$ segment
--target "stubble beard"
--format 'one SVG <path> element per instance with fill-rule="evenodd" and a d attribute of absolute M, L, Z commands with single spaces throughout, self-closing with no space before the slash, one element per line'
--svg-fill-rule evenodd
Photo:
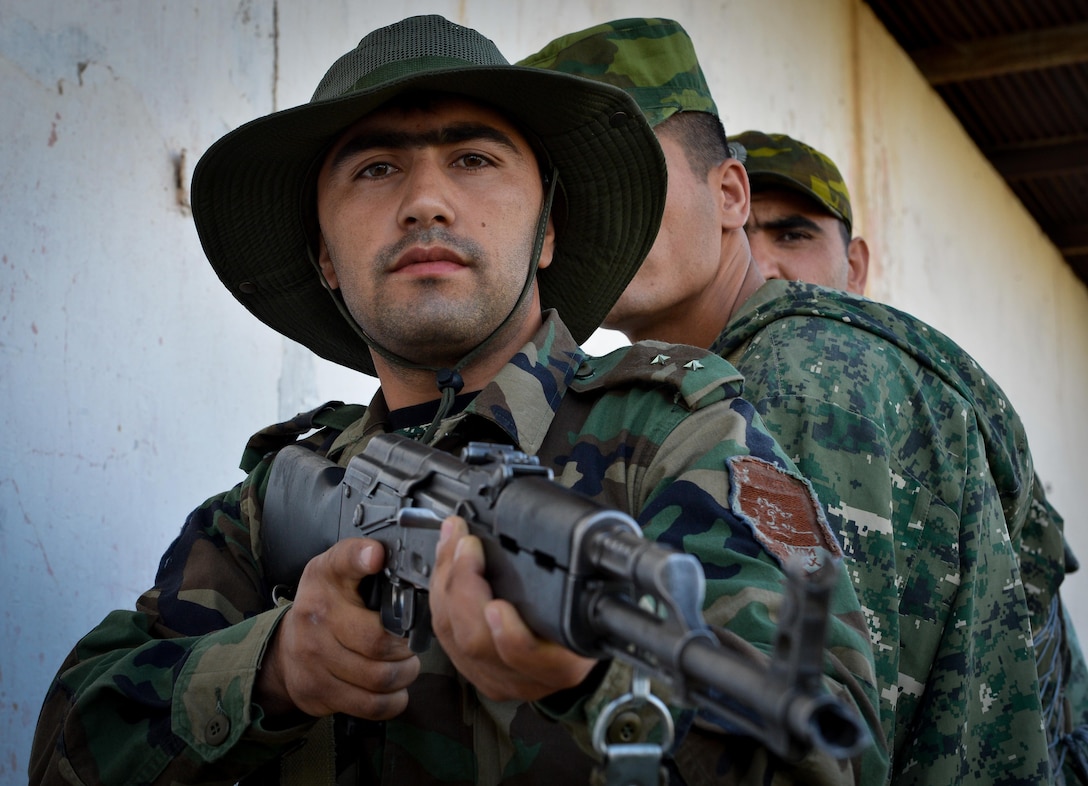
<path fill-rule="evenodd" d="M 487 274 L 502 275 L 502 264 L 490 259 L 480 244 L 459 237 L 441 228 L 430 228 L 408 235 L 380 251 L 374 260 L 372 272 L 379 281 L 408 248 L 416 244 L 439 245 L 457 252 L 473 273 L 475 293 L 465 293 L 464 282 L 453 283 L 441 278 L 423 278 L 411 283 L 412 295 L 403 294 L 395 299 L 379 297 L 367 313 L 356 313 L 355 317 L 370 336 L 382 346 L 413 363 L 433 367 L 453 367 L 492 333 L 509 314 L 521 289 L 522 279 L 509 294 Z M 527 252 L 518 255 L 527 258 Z"/>

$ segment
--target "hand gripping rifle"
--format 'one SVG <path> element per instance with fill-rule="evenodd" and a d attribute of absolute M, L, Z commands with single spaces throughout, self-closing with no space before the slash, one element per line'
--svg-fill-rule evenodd
<path fill-rule="evenodd" d="M 698 558 L 643 538 L 636 521 L 558 484 L 536 458 L 506 446 L 473 442 L 457 457 L 399 435 L 378 435 L 344 468 L 298 445 L 282 449 L 273 462 L 264 503 L 261 534 L 263 564 L 269 583 L 296 586 L 308 561 L 343 538 L 367 536 L 384 544 L 386 563 L 382 573 L 364 580 L 360 590 L 368 607 L 379 611 L 386 630 L 407 637 L 414 652 L 426 650 L 432 636 L 427 596 L 441 521 L 451 515 L 461 516 L 484 545 L 487 575 L 495 596 L 510 601 L 535 633 L 592 659 L 618 658 L 666 683 L 680 702 L 702 707 L 756 738 L 781 757 L 795 758 L 816 746 L 839 759 L 854 755 L 871 741 L 851 707 L 824 690 L 821 680 L 828 601 L 837 564 L 830 562 L 814 573 L 790 570 L 774 656 L 766 668 L 722 646 L 701 615 L 706 582 Z"/>

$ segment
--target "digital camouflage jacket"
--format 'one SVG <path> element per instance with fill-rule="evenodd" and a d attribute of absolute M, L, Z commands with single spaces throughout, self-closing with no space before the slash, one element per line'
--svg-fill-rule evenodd
<path fill-rule="evenodd" d="M 742 378 L 722 360 L 686 346 L 640 345 L 597 359 L 587 359 L 556 317 L 550 315 L 537 335 L 461 413 L 444 420 L 436 445 L 455 451 L 469 440 L 511 443 L 553 469 L 559 482 L 637 517 L 647 536 L 697 554 L 707 575 L 706 616 L 730 638 L 752 644 L 751 657 L 766 662 L 782 600 L 782 565 L 789 543 L 772 539 L 785 514 L 807 531 L 808 541 L 795 549 L 807 554 L 815 544 L 838 548 L 808 487 L 773 441 L 751 406 L 739 397 Z M 298 746 L 331 725 L 324 721 L 275 732 L 250 696 L 263 651 L 288 605 L 275 607 L 258 559 L 262 502 L 272 456 L 264 457 L 241 484 L 197 508 L 161 561 L 155 587 L 139 598 L 136 611 L 115 611 L 78 643 L 59 671 L 43 705 L 31 760 L 31 781 L 127 784 L 273 782 L 313 745 Z M 490 702 L 459 677 L 435 640 L 423 658 L 423 673 L 411 688 L 408 710 L 392 722 L 374 723 L 336 717 L 338 783 L 583 784 L 590 780 L 587 734 L 602 706 L 628 688 L 625 668 L 613 663 L 590 695 L 567 697 L 561 705 Z M 676 709 L 677 743 L 666 764 L 674 783 L 879 783 L 888 763 L 881 744 L 844 763 L 815 754 L 790 767 L 743 738 L 725 735 L 710 719 Z M 871 649 L 856 597 L 844 569 L 834 595 L 825 659 L 825 685 L 854 704 L 879 740 Z M 345 465 L 383 425 L 387 410 L 380 392 L 363 417 L 342 431 L 323 428 L 301 442 Z M 778 525 L 753 514 L 773 496 L 780 503 Z"/>
<path fill-rule="evenodd" d="M 881 716 L 892 753 L 891 777 L 896 784 L 1050 784 L 1046 728 L 1060 737 L 1060 699 L 1051 695 L 1046 714 L 1041 706 L 1033 634 L 1039 635 L 1040 660 L 1053 648 L 1066 649 L 1052 615 L 1062 616 L 1057 592 L 1065 571 L 1062 526 L 1033 498 L 1034 474 L 1022 424 L 997 384 L 953 341 L 907 314 L 864 298 L 803 283 L 770 280 L 741 307 L 712 348 L 745 374 L 745 391 L 782 447 L 814 486 L 840 539 L 871 633 L 881 695 Z M 1020 552 L 1033 555 L 1020 566 Z"/>

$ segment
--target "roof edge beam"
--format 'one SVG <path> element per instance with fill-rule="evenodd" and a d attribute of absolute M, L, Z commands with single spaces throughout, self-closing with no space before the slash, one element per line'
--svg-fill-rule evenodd
<path fill-rule="evenodd" d="M 1088 62 L 1088 23 L 1077 24 L 972 41 L 940 45 L 935 47 L 913 51 L 909 54 L 930 84 L 937 85 L 1073 64 Z"/>
<path fill-rule="evenodd" d="M 1088 170 L 1088 139 L 1076 140 L 989 151 L 985 154 L 1004 179 L 1011 181 L 1017 181 L 1064 175 L 1080 171 Z"/>

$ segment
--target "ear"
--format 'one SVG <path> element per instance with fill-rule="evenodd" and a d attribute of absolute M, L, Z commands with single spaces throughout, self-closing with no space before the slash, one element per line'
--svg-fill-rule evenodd
<path fill-rule="evenodd" d="M 864 238 L 860 237 L 852 238 L 848 247 L 848 267 L 847 290 L 854 293 L 864 295 L 867 282 L 867 277 L 869 262 L 869 248 Z"/>
<path fill-rule="evenodd" d="M 549 215 L 545 232 L 545 235 L 538 265 L 538 269 L 543 269 L 548 267 L 552 263 L 555 249 L 555 229 L 552 217 Z"/>
<path fill-rule="evenodd" d="M 339 282 L 322 233 L 318 233 L 318 262 L 321 273 L 325 279 L 330 289 L 334 290 L 339 288 Z"/>
<path fill-rule="evenodd" d="M 720 192 L 721 218 L 723 230 L 743 229 L 749 217 L 751 201 L 750 185 L 743 164 L 735 158 L 728 158 L 712 169 L 708 176 L 710 185 Z"/>

